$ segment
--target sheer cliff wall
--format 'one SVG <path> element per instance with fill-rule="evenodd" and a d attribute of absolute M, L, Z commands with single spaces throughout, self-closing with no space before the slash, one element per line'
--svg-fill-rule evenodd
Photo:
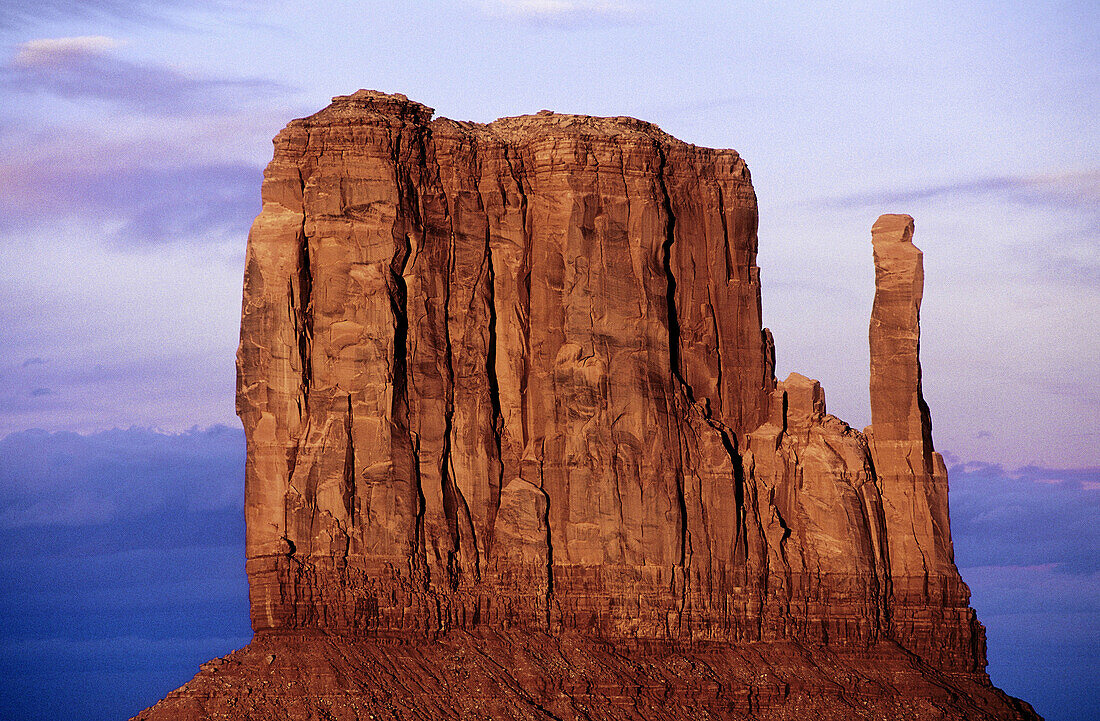
<path fill-rule="evenodd" d="M 432 118 L 432 110 L 400 96 L 360 91 L 281 131 L 263 183 L 263 207 L 249 237 L 238 376 L 238 410 L 247 433 L 247 553 L 253 626 L 257 630 L 315 629 L 351 636 L 479 627 L 577 630 L 605 638 L 728 642 L 782 639 L 848 647 L 893 640 L 942 670 L 982 672 L 985 640 L 954 564 L 947 518 L 947 479 L 920 389 L 918 316 L 923 277 L 909 216 L 883 216 L 873 229 L 877 293 L 870 332 L 872 427 L 862 434 L 826 412 L 821 385 L 798 374 L 776 381 L 770 335 L 761 323 L 756 200 L 747 168 L 736 152 L 686 145 L 641 120 L 542 113 L 479 124 Z"/>

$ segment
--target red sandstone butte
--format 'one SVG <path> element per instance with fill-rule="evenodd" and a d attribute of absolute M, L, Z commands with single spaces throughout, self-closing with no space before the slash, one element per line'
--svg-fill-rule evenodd
<path fill-rule="evenodd" d="M 1034 719 L 1030 706 L 992 687 L 985 671 L 985 639 L 953 560 L 943 459 L 934 451 L 918 356 L 922 267 L 909 216 L 884 215 L 873 227 L 876 293 L 870 328 L 872 426 L 862 434 L 827 412 L 820 383 L 798 374 L 776 381 L 771 336 L 761 325 L 756 198 L 744 160 L 736 152 L 690 146 L 639 120 L 540 113 L 481 124 L 447 120 L 403 96 L 360 91 L 281 131 L 263 183 L 263 208 L 249 236 L 238 368 L 238 410 L 247 435 L 247 559 L 254 640 L 249 646 L 213 663 L 138 719 Z"/>

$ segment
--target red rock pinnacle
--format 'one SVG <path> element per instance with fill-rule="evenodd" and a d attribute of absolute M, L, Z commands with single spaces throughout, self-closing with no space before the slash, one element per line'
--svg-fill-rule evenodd
<path fill-rule="evenodd" d="M 921 391 L 919 314 L 924 280 L 922 252 L 913 245 L 914 220 L 908 215 L 882 215 L 871 229 L 876 273 L 876 290 L 869 331 L 871 368 L 870 383 L 872 425 L 865 430 L 883 502 L 888 538 L 893 635 L 904 645 L 949 667 L 967 665 L 963 650 L 985 643 L 983 635 L 968 605 L 969 593 L 954 564 L 947 503 L 947 472 L 942 456 L 933 449 L 930 413 Z M 946 644 L 955 644 L 957 657 L 952 661 L 941 653 Z"/>

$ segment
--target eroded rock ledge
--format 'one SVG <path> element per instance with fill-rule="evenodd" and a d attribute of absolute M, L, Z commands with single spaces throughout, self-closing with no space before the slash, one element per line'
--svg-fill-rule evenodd
<path fill-rule="evenodd" d="M 943 459 L 933 450 L 928 410 L 921 395 L 918 315 L 924 278 L 909 216 L 882 216 L 872 230 L 877 286 L 870 331 L 872 427 L 860 433 L 827 412 L 820 384 L 798 374 L 776 381 L 771 336 L 761 325 L 756 200 L 747 168 L 736 152 L 688 146 L 642 120 L 539 113 L 481 124 L 432 118 L 432 110 L 403 96 L 360 91 L 281 131 L 263 184 L 263 208 L 250 233 L 239 356 L 238 410 L 247 433 L 247 564 L 256 641 L 154 708 L 147 718 L 181 717 L 218 708 L 287 709 L 287 717 L 306 717 L 326 698 L 335 717 L 442 718 L 431 707 L 469 718 L 615 718 L 793 717 L 812 709 L 822 717 L 1030 718 L 1030 710 L 988 686 L 983 633 L 953 561 Z M 287 653 L 299 669 L 318 667 L 291 692 L 265 687 Z M 481 688 L 459 702 L 456 687 L 478 678 Z"/>

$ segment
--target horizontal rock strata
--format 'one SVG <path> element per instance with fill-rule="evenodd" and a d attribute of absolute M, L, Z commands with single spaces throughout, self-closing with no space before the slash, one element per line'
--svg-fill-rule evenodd
<path fill-rule="evenodd" d="M 891 644 L 874 645 L 855 655 L 834 649 L 787 642 L 760 644 L 703 644 L 692 647 L 602 642 L 570 632 L 556 635 L 487 631 L 476 633 L 453 631 L 431 641 L 380 639 L 363 640 L 317 633 L 263 632 L 246 648 L 206 664 L 194 680 L 136 718 L 140 721 L 172 719 L 234 719 L 308 721 L 415 721 L 549 721 L 553 720 L 660 721 L 750 719 L 757 721 L 872 721 L 968 721 L 1035 717 L 1028 706 L 966 676 L 933 671 Z"/>
<path fill-rule="evenodd" d="M 246 517 L 254 646 L 204 674 L 161 707 L 219 709 L 215 678 L 231 678 L 237 690 L 268 672 L 255 659 L 270 644 L 278 665 L 302 643 L 301 669 L 339 656 L 335 669 L 298 679 L 295 694 L 377 704 L 398 685 L 472 718 L 580 718 L 591 705 L 601 718 L 786 717 L 835 703 L 874 718 L 929 718 L 1028 717 L 1026 709 L 987 686 L 983 632 L 952 559 L 944 462 L 934 451 L 920 384 L 918 315 L 923 278 L 909 216 L 882 216 L 873 230 L 877 293 L 870 326 L 872 427 L 862 434 L 828 413 L 820 384 L 798 374 L 776 381 L 771 336 L 761 323 L 756 200 L 747 168 L 736 152 L 690 146 L 639 120 L 541 113 L 480 124 L 432 118 L 432 110 L 401 96 L 360 91 L 281 131 L 263 183 L 263 209 L 249 237 L 238 370 L 238 408 L 248 439 Z M 420 671 L 394 670 L 390 648 Z M 479 690 L 463 700 L 448 695 L 476 680 Z M 691 698 L 682 715 L 664 703 Z M 763 658 L 772 670 L 753 681 Z M 429 718 L 407 709 L 394 718 Z"/>

